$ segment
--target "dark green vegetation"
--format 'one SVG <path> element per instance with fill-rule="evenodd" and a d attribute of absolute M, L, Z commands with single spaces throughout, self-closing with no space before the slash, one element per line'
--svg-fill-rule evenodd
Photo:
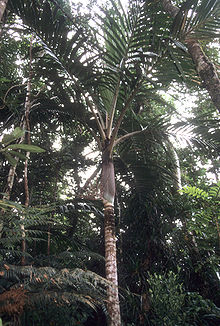
<path fill-rule="evenodd" d="M 105 279 L 104 238 L 104 214 L 100 188 L 102 156 L 111 141 L 114 146 L 113 157 L 116 178 L 115 213 L 120 304 L 122 325 L 129 326 L 144 325 L 167 326 L 216 326 L 220 324 L 219 248 L 220 244 L 219 216 L 220 184 L 218 180 L 220 143 L 219 114 L 207 92 L 207 88 L 187 49 L 189 39 L 196 38 L 207 57 L 218 68 L 218 39 L 220 8 L 219 1 L 185 1 L 174 1 L 181 10 L 175 18 L 167 14 L 163 5 L 170 1 L 130 1 L 130 7 L 124 11 L 118 1 L 111 1 L 98 9 L 96 1 L 91 1 L 88 9 L 76 4 L 71 7 L 67 0 L 9 0 L 1 22 L 0 39 L 0 125 L 2 137 L 0 145 L 0 187 L 1 191 L 0 210 L 0 316 L 4 325 L 44 326 L 49 325 L 106 325 L 109 318 L 107 289 L 110 283 Z M 185 112 L 176 106 L 179 96 L 186 107 Z"/>

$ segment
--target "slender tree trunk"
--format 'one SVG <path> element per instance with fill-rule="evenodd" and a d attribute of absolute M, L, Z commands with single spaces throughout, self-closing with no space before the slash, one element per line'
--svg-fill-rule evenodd
<path fill-rule="evenodd" d="M 32 36 L 30 41 L 29 60 L 29 76 L 27 84 L 27 91 L 25 103 L 25 116 L 24 129 L 26 129 L 26 142 L 29 146 L 31 143 L 30 131 L 31 132 L 29 117 L 31 106 L 31 92 L 32 70 L 32 46 L 33 38 Z M 24 203 L 26 208 L 29 207 L 30 197 L 29 193 L 28 174 L 28 163 L 30 156 L 30 152 L 26 152 L 26 158 L 24 168 L 24 179 L 25 199 L 25 203 Z M 21 225 L 22 235 L 22 250 L 23 256 L 22 254 L 21 264 L 25 266 L 26 239 L 25 241 L 26 234 L 25 236 L 25 228 L 24 224 Z M 26 216 L 21 216 L 21 220 L 24 221 L 25 217 Z"/>
<path fill-rule="evenodd" d="M 203 51 L 197 39 L 190 38 L 190 34 L 189 36 L 185 41 L 189 52 L 195 64 L 197 72 L 201 79 L 204 86 L 208 92 L 211 98 L 213 103 L 220 113 L 220 80 L 215 66 L 208 58 Z M 161 0 L 164 10 L 167 11 L 174 19 L 177 14 L 180 10 L 175 6 L 174 6 L 170 0 Z"/>
<path fill-rule="evenodd" d="M 58 181 L 59 171 L 59 167 L 57 164 L 56 173 L 55 182 L 54 187 L 53 200 L 55 203 L 57 199 L 58 189 Z M 51 241 L 51 227 L 49 224 L 48 228 L 48 232 L 47 245 L 47 253 L 48 257 L 50 255 Z M 52 215 L 52 218 L 54 218 L 55 211 L 53 211 L 51 215 Z"/>
<path fill-rule="evenodd" d="M 176 192 L 182 188 L 181 175 L 180 163 L 179 158 L 174 146 L 173 145 L 171 140 L 169 138 L 167 144 L 170 151 L 171 160 L 172 160 L 175 171 L 174 174 L 175 178 L 174 181 L 174 187 Z"/>
<path fill-rule="evenodd" d="M 220 231 L 219 220 L 218 216 L 215 217 L 216 228 L 217 228 L 218 239 L 219 251 L 220 249 Z"/>
<path fill-rule="evenodd" d="M 198 41 L 194 39 L 186 39 L 185 41 L 187 45 L 188 49 L 189 52 L 196 66 L 196 69 L 202 81 L 204 86 L 208 92 L 211 98 L 213 103 L 220 113 L 220 80 L 215 66 L 208 58 L 203 51 Z"/>
<path fill-rule="evenodd" d="M 1 24 L 2 20 L 6 7 L 8 0 L 0 0 L 0 22 Z"/>
<path fill-rule="evenodd" d="M 25 115 L 23 120 L 20 125 L 23 130 L 27 130 L 27 143 L 29 144 L 31 143 L 30 136 L 30 131 L 29 114 L 31 106 L 30 96 L 31 94 L 31 79 L 32 71 L 31 67 L 32 63 L 32 39 L 31 37 L 30 47 L 30 51 L 29 74 L 29 79 L 27 85 L 27 93 L 25 101 Z M 14 182 L 15 175 L 17 166 L 17 164 L 19 161 L 19 157 L 14 157 L 17 162 L 15 165 L 10 167 L 7 180 L 7 184 L 5 192 L 3 198 L 3 200 L 10 200 L 11 193 Z M 30 152 L 26 152 L 26 158 L 24 170 L 24 177 L 25 199 L 25 207 L 29 207 L 29 198 L 28 175 L 28 160 L 30 156 Z M 25 233 L 24 224 L 21 224 L 21 228 L 22 236 L 23 240 L 21 245 L 23 254 L 26 250 L 25 235 Z M 0 237 L 1 239 L 2 233 L 3 223 L 0 220 Z M 26 264 L 25 263 L 25 260 L 24 255 L 23 255 L 21 261 L 22 265 Z M 22 136 L 19 141 L 19 144 L 23 142 L 25 138 L 26 137 Z M 3 215 L 5 210 L 1 209 L 1 215 Z M 22 216 L 20 220 L 24 220 L 24 216 Z M 0 11 L 1 9 L 1 3 L 2 1 L 0 0 Z"/>
<path fill-rule="evenodd" d="M 5 23 L 6 19 L 7 19 L 5 15 L 4 15 L 6 7 L 8 0 L 0 0 L 0 39 L 1 39 L 3 32 L 3 26 Z"/>
<path fill-rule="evenodd" d="M 113 284 L 109 287 L 107 291 L 107 308 L 109 317 L 108 324 L 110 326 L 120 326 L 121 322 L 119 301 L 118 286 L 117 266 L 116 247 L 115 224 L 114 210 L 115 188 L 115 180 L 114 167 L 111 157 L 110 159 L 107 153 L 107 159 L 104 154 L 103 156 L 102 171 L 101 188 L 104 206 L 105 232 L 105 261 L 106 279 Z"/>
<path fill-rule="evenodd" d="M 10 167 L 7 180 L 7 184 L 6 189 L 4 193 L 3 200 L 10 200 L 10 197 L 12 189 L 14 182 L 15 175 L 17 166 L 17 162 L 15 165 Z M 18 156 L 17 158 L 16 156 L 15 159 L 18 163 L 19 159 Z"/>
<path fill-rule="evenodd" d="M 6 200 L 10 200 L 12 188 L 13 188 L 16 171 L 17 165 L 19 161 L 19 158 L 17 157 L 15 157 L 16 163 L 15 165 L 10 167 L 8 175 L 6 188 L 4 192 L 3 198 L 1 199 L 8 201 Z M 3 219 L 1 219 L 0 222 L 0 238 L 2 237 L 3 223 Z M 1 216 L 3 216 L 5 212 L 5 210 L 3 209 L 1 209 Z M 22 143 L 24 139 L 24 137 L 21 137 L 20 141 L 19 139 L 19 143 Z"/>

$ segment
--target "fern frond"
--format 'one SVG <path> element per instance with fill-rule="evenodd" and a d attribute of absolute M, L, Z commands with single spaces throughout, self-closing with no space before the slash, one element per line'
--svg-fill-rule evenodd
<path fill-rule="evenodd" d="M 31 266 L 18 266 L 6 264 L 1 266 L 0 276 L 6 280 L 13 280 L 17 285 L 21 285 L 27 290 L 27 294 L 30 300 L 32 299 L 32 294 L 35 301 L 38 298 L 35 296 L 40 294 L 45 295 L 45 300 L 48 299 L 52 300 L 56 297 L 57 299 L 62 301 L 69 300 L 69 302 L 80 301 L 80 302 L 88 305 L 93 308 L 104 300 L 106 299 L 106 288 L 112 284 L 102 277 L 93 272 L 80 269 L 63 269 L 59 270 L 51 267 L 39 267 L 39 268 Z"/>

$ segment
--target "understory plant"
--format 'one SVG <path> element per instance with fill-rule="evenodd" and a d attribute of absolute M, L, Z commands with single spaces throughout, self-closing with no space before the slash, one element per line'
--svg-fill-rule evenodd
<path fill-rule="evenodd" d="M 171 271 L 167 273 L 161 274 L 153 273 L 155 274 L 149 274 L 148 281 L 152 316 L 149 325 L 164 326 L 211 326 L 215 326 L 219 325 L 220 319 L 220 309 L 215 306 L 214 303 L 207 299 L 204 299 L 201 295 L 196 292 L 185 292 L 183 284 L 180 280 L 180 270 L 177 274 Z"/>

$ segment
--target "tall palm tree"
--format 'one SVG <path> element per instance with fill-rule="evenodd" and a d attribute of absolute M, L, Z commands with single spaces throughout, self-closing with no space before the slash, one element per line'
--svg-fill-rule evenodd
<path fill-rule="evenodd" d="M 127 134 L 123 126 L 124 122 L 128 123 L 130 118 L 129 112 L 137 116 L 143 108 L 147 99 L 154 97 L 158 90 L 168 86 L 170 82 L 181 79 L 181 72 L 172 56 L 167 57 L 164 45 L 164 39 L 167 34 L 166 28 L 158 24 L 159 15 L 156 11 L 152 1 L 131 1 L 126 13 L 120 1 L 111 0 L 111 7 L 101 8 L 96 17 L 96 27 L 89 27 L 83 17 L 74 16 L 70 17 L 57 6 L 57 1 L 37 1 L 9 0 L 9 9 L 21 17 L 25 25 L 35 33 L 38 42 L 35 48 L 37 54 L 40 41 L 44 50 L 43 54 L 37 61 L 36 71 L 44 77 L 60 101 L 64 104 L 64 108 L 72 113 L 74 118 L 83 122 L 95 139 L 102 157 L 101 170 L 102 168 L 100 188 L 99 192 L 104 206 L 106 277 L 112 284 L 108 290 L 108 302 L 109 326 L 119 326 L 121 323 L 118 290 L 114 207 L 115 193 L 115 178 L 113 158 L 113 151 L 118 144 L 133 136 L 146 132 L 140 123 Z M 192 67 L 189 60 L 189 72 Z"/>

